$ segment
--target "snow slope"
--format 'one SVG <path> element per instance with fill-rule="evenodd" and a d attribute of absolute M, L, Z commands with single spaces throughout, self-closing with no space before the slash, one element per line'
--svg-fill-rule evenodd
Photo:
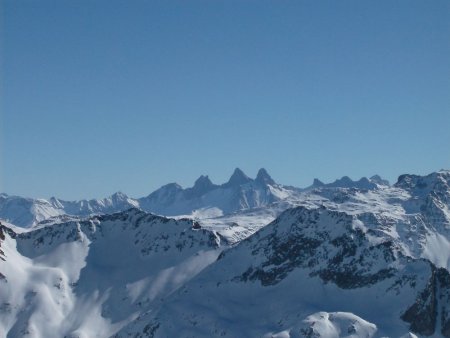
<path fill-rule="evenodd" d="M 177 221 L 148 214 L 136 209 L 111 215 L 92 217 L 83 221 L 58 224 L 19 234 L 5 226 L 1 228 L 1 255 L 4 260 L 0 266 L 2 277 L 0 281 L 0 337 L 107 337 L 138 316 L 144 307 L 147 311 L 160 302 L 160 298 L 171 293 L 216 259 L 221 251 L 220 239 L 215 233 L 202 229 L 194 229 L 192 221 L 188 220 Z"/>
<path fill-rule="evenodd" d="M 340 337 L 347 338 L 355 338 L 362 337 L 369 338 L 374 336 L 377 330 L 376 325 L 370 323 L 351 313 L 339 312 L 328 313 L 326 312 L 319 312 L 309 316 L 303 320 L 301 324 L 290 329 L 276 334 L 270 334 L 274 337 L 299 337 L 303 336 L 310 337 L 319 337 L 336 338 Z"/>

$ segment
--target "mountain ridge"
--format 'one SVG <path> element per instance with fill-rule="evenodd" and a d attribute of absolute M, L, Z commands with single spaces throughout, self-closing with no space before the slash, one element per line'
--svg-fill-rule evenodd
<path fill-rule="evenodd" d="M 371 336 L 385 336 L 398 337 L 413 332 L 422 336 L 450 337 L 450 286 L 449 268 L 439 268 L 427 259 L 411 256 L 412 249 L 408 248 L 408 242 L 396 237 L 395 233 L 382 231 L 382 224 L 373 224 L 367 214 L 351 215 L 345 212 L 329 210 L 325 206 L 312 209 L 299 207 L 285 211 L 273 222 L 235 246 L 222 252 L 215 263 L 206 268 L 174 294 L 170 295 L 156 314 L 145 316 L 131 323 L 118 333 L 117 337 L 144 332 L 146 328 L 153 328 L 156 337 L 170 336 L 178 332 L 183 336 L 273 336 L 275 330 L 285 331 L 286 337 L 317 337 L 317 328 L 311 327 L 305 332 L 297 318 L 304 318 L 315 309 L 353 313 L 368 321 L 373 329 Z M 173 326 L 173 318 L 178 318 L 177 324 Z"/>
<path fill-rule="evenodd" d="M 229 214 L 240 211 L 265 206 L 296 195 L 301 191 L 305 191 L 317 188 L 346 188 L 351 187 L 373 189 L 380 185 L 373 180 L 364 178 L 359 181 L 352 181 L 348 178 L 339 180 L 329 184 L 325 184 L 315 179 L 313 186 L 303 189 L 277 184 L 264 168 L 259 169 L 255 179 L 249 178 L 241 169 L 236 168 L 228 181 L 222 184 L 214 184 L 207 175 L 202 175 L 197 179 L 192 187 L 184 189 L 177 183 L 166 184 L 145 197 L 137 198 L 132 198 L 121 192 L 117 192 L 107 198 L 73 201 L 67 201 L 53 197 L 47 200 L 43 199 L 24 198 L 19 196 L 9 196 L 3 192 L 0 196 L 0 218 L 6 221 L 22 227 L 32 227 L 41 222 L 64 215 L 82 217 L 98 214 L 103 214 L 117 212 L 136 207 L 146 211 L 168 216 L 188 215 L 198 210 L 215 208 L 223 214 Z M 378 177 L 377 182 L 384 181 Z"/>
<path fill-rule="evenodd" d="M 450 337 L 450 178 L 450 170 L 423 175 L 404 175 L 393 186 L 379 185 L 374 189 L 329 186 L 299 191 L 271 203 L 228 214 L 207 216 L 203 214 L 181 215 L 177 219 L 150 214 L 134 207 L 116 213 L 83 217 L 62 215 L 49 219 L 30 229 L 22 229 L 6 224 L 0 226 L 0 332 L 7 336 L 86 337 L 201 337 L 246 336 L 295 338 L 368 337 Z M 240 191 L 254 191 L 260 183 L 248 182 L 238 186 Z M 277 192 L 286 192 L 282 186 Z"/>

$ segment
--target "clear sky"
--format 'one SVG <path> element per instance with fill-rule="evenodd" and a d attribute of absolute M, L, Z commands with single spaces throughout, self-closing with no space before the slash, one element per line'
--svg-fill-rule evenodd
<path fill-rule="evenodd" d="M 226 181 L 236 166 L 253 178 L 262 166 L 280 183 L 301 186 L 309 186 L 315 176 L 326 182 L 347 174 L 354 179 L 377 173 L 391 180 L 403 173 L 423 174 L 450 167 L 450 1 L 361 1 L 224 1 L 130 1 L 2 0 L 1 5 L 1 170 L 0 191 L 32 197 L 58 197 L 69 199 L 103 197 L 120 190 L 134 197 L 144 196 L 164 184 L 175 181 L 189 187 L 200 174 L 208 174 L 216 184 Z"/>

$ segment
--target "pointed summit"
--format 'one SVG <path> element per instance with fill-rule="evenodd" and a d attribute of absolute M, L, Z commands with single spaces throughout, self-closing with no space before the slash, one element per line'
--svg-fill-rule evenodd
<path fill-rule="evenodd" d="M 111 194 L 111 199 L 115 201 L 125 200 L 129 197 L 127 195 L 120 191 L 117 192 L 112 195 Z"/>
<path fill-rule="evenodd" d="M 233 173 L 229 180 L 226 184 L 228 186 L 238 186 L 249 182 L 253 180 L 247 176 L 241 169 L 237 168 L 236 168 Z"/>
<path fill-rule="evenodd" d="M 362 177 L 359 181 L 356 182 L 356 187 L 362 189 L 366 189 L 368 190 L 376 188 L 376 184 L 372 182 L 367 178 L 366 177 Z"/>
<path fill-rule="evenodd" d="M 316 188 L 319 187 L 323 187 L 325 185 L 322 181 L 317 178 L 314 178 L 313 182 L 312 187 Z"/>
<path fill-rule="evenodd" d="M 213 185 L 213 184 L 209 178 L 208 175 L 202 175 L 195 181 L 194 186 L 194 188 L 204 187 L 205 186 L 209 186 Z"/>
<path fill-rule="evenodd" d="M 377 184 L 381 185 L 385 185 L 389 186 L 390 184 L 388 180 L 384 179 L 378 175 L 372 175 L 374 176 L 370 177 L 370 181 L 371 181 Z"/>
<path fill-rule="evenodd" d="M 201 175 L 195 182 L 193 187 L 192 190 L 195 194 L 199 194 L 200 195 L 205 193 L 213 189 L 215 186 L 211 181 L 207 175 Z"/>
<path fill-rule="evenodd" d="M 262 184 L 267 184 L 271 185 L 275 184 L 275 182 L 264 168 L 259 169 L 259 170 L 255 181 Z"/>

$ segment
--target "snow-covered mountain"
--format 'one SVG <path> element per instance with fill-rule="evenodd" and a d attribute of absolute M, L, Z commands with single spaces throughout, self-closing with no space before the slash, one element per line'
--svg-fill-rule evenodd
<path fill-rule="evenodd" d="M 276 220 L 234 247 L 221 253 L 218 260 L 165 300 L 158 312 L 150 312 L 129 324 L 115 336 L 126 337 L 152 332 L 155 337 L 177 336 L 186 337 L 229 336 L 258 337 L 410 337 L 419 336 L 450 337 L 450 311 L 449 218 L 446 212 L 449 206 L 450 172 L 442 171 L 423 177 L 409 175 L 401 177 L 395 187 L 363 192 L 346 188 L 337 190 L 339 198 L 320 202 L 320 206 L 302 206 L 285 211 Z M 329 195 L 329 190 L 315 192 Z"/>
<path fill-rule="evenodd" d="M 259 207 L 266 206 L 274 202 L 279 201 L 295 193 L 296 189 L 285 187 L 276 183 L 269 175 L 265 169 L 259 169 L 256 179 L 251 179 L 237 167 L 228 181 L 221 185 L 216 185 L 211 182 L 207 176 L 202 176 L 197 180 L 192 188 L 184 189 L 175 183 L 166 185 L 152 193 L 149 196 L 139 199 L 139 203 L 142 209 L 156 213 L 171 216 L 190 214 L 195 210 L 208 209 L 214 209 L 223 214 L 229 214 L 237 211 L 246 210 Z"/>
<path fill-rule="evenodd" d="M 27 232 L 17 233 L 5 226 L 0 227 L 0 257 L 2 261 L 0 267 L 0 337 L 108 337 L 139 315 L 143 309 L 147 311 L 160 303 L 161 298 L 168 295 L 216 259 L 222 250 L 220 237 L 214 232 L 202 229 L 190 220 L 174 220 L 152 215 L 135 209 L 131 209 L 117 214 L 91 217 L 83 221 L 56 224 Z"/>
<path fill-rule="evenodd" d="M 303 198 L 303 192 L 319 188 L 353 188 L 369 190 L 382 186 L 388 186 L 387 182 L 376 175 L 368 179 L 363 177 L 358 181 L 353 181 L 347 176 L 326 185 L 315 178 L 313 185 L 305 189 L 301 189 L 276 183 L 263 167 L 259 170 L 255 179 L 251 179 L 237 167 L 226 183 L 219 185 L 213 184 L 207 176 L 202 175 L 195 182 L 193 187 L 184 189 L 176 183 L 167 184 L 145 197 L 134 199 L 119 191 L 108 198 L 76 201 L 66 201 L 53 197 L 48 200 L 44 199 L 36 199 L 0 194 L 0 219 L 22 227 L 32 227 L 44 221 L 57 222 L 66 216 L 85 217 L 93 215 L 106 214 L 122 211 L 132 208 L 139 208 L 145 211 L 166 216 L 189 216 L 202 219 L 219 218 L 223 216 L 229 216 L 234 217 L 236 213 L 242 214 L 248 221 L 247 213 L 266 213 L 269 218 L 263 215 L 259 217 L 258 226 L 266 224 L 287 207 L 297 205 L 297 201 Z"/>
<path fill-rule="evenodd" d="M 76 201 L 65 201 L 53 197 L 48 200 L 27 198 L 16 196 L 9 196 L 5 194 L 0 194 L 0 218 L 6 221 L 22 227 L 30 227 L 34 226 L 40 222 L 65 215 L 85 217 L 96 214 L 107 214 L 125 210 L 135 207 L 139 207 L 139 203 L 133 199 L 120 192 L 118 192 L 107 198 Z"/>
<path fill-rule="evenodd" d="M 278 189 L 273 200 L 242 194 L 248 204 L 235 212 L 218 204 L 198 209 L 185 208 L 194 219 L 181 218 L 173 219 L 153 215 L 135 208 L 109 215 L 77 216 L 57 215 L 28 230 L 7 224 L 0 227 L 0 336 L 13 337 L 331 337 L 450 337 L 450 171 L 440 171 L 426 176 L 402 175 L 392 187 L 376 177 L 367 180 L 375 186 L 356 186 L 352 184 L 326 184 L 301 190 L 278 185 L 263 172 L 254 181 L 238 171 L 226 184 L 214 185 L 205 176 L 192 188 L 177 190 L 176 199 L 155 198 L 168 208 L 180 203 L 183 207 L 218 191 L 263 191 L 264 187 Z"/>
<path fill-rule="evenodd" d="M 305 322 L 311 322 L 311 314 L 322 311 L 334 313 L 348 312 L 351 321 L 339 335 L 322 334 L 323 337 L 344 336 L 364 337 L 380 336 L 399 337 L 411 331 L 422 336 L 450 337 L 450 274 L 448 268 L 439 268 L 431 261 L 412 254 L 414 250 L 395 230 L 399 224 L 380 221 L 376 222 L 376 215 L 364 213 L 350 215 L 345 212 L 329 210 L 325 207 L 311 209 L 299 207 L 285 212 L 276 220 L 232 249 L 223 252 L 216 263 L 211 265 L 167 299 L 157 313 L 149 313 L 132 322 L 119 333 L 117 337 L 125 337 L 151 329 L 157 337 L 176 336 L 180 337 L 237 336 L 251 337 L 272 336 L 299 337 L 321 337 L 321 328 L 313 325 L 305 329 Z M 409 231 L 421 231 L 412 225 Z"/>
<path fill-rule="evenodd" d="M 207 176 L 201 176 L 196 181 L 193 187 L 185 189 L 175 183 L 167 184 L 146 197 L 137 199 L 131 198 L 120 192 L 114 194 L 108 198 L 76 201 L 65 201 L 53 197 L 48 200 L 25 198 L 16 196 L 0 195 L 0 218 L 21 227 L 32 227 L 43 221 L 59 217 L 63 215 L 83 217 L 102 214 L 108 214 L 126 210 L 133 207 L 157 214 L 168 216 L 192 215 L 192 213 L 221 215 L 266 206 L 276 201 L 282 200 L 295 193 L 298 189 L 285 187 L 276 183 L 269 175 L 265 169 L 260 169 L 255 180 L 248 177 L 237 167 L 227 183 L 216 185 L 211 182 Z"/>

